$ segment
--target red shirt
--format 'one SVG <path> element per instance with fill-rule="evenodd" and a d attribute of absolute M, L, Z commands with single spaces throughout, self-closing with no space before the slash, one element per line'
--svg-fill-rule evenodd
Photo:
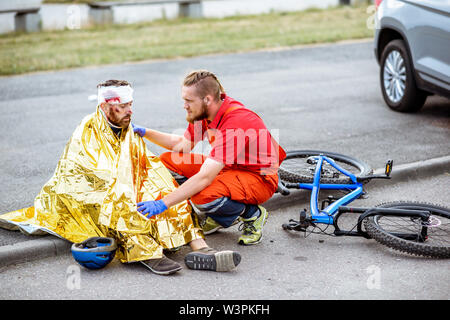
<path fill-rule="evenodd" d="M 184 135 L 188 140 L 198 143 L 207 137 L 212 149 L 208 157 L 224 164 L 228 167 L 235 169 L 248 170 L 256 173 L 269 174 L 274 174 L 279 165 L 279 162 L 283 160 L 285 155 L 283 151 L 272 137 L 261 118 L 255 113 L 249 109 L 245 108 L 243 104 L 227 96 L 223 95 L 223 102 L 215 118 L 211 122 L 205 119 L 189 125 Z"/>

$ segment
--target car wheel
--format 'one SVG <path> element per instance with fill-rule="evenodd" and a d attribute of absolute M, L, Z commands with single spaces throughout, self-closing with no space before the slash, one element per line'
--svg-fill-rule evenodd
<path fill-rule="evenodd" d="M 413 66 L 409 57 L 404 41 L 400 40 L 394 40 L 386 45 L 381 56 L 380 65 L 380 82 L 383 96 L 385 101 L 390 108 L 396 111 L 403 112 L 414 112 L 419 110 L 426 101 L 427 93 L 417 88 L 413 73 Z"/>

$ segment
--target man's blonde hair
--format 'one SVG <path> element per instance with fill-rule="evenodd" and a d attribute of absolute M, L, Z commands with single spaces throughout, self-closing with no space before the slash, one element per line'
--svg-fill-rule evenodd
<path fill-rule="evenodd" d="M 206 70 L 196 70 L 198 71 L 193 71 L 188 74 L 185 78 L 183 82 L 183 86 L 189 87 L 191 86 L 195 86 L 198 95 L 203 98 L 207 95 L 211 95 L 214 97 L 215 101 L 219 101 L 222 93 L 225 93 L 225 91 L 215 74 Z"/>

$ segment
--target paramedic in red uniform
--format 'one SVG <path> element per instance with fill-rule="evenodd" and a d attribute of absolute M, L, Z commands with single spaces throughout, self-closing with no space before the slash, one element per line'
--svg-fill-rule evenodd
<path fill-rule="evenodd" d="M 260 117 L 241 103 L 226 95 L 223 88 L 215 75 L 205 69 L 189 73 L 183 81 L 182 95 L 189 125 L 183 137 L 133 125 L 135 132 L 154 143 L 172 151 L 161 154 L 160 158 L 181 186 L 160 200 L 138 203 L 138 209 L 141 213 L 152 215 L 161 213 L 169 207 L 189 198 L 197 211 L 205 214 L 207 218 L 202 226 L 205 234 L 210 234 L 221 228 L 226 228 L 239 221 L 243 222 L 243 232 L 238 240 L 238 244 L 249 245 L 260 243 L 262 235 L 262 230 L 268 216 L 267 210 L 260 205 L 271 197 L 277 189 L 278 183 L 277 171 L 279 164 L 285 157 L 284 151 L 272 137 Z M 206 137 L 212 147 L 208 156 L 190 152 L 196 144 Z"/>

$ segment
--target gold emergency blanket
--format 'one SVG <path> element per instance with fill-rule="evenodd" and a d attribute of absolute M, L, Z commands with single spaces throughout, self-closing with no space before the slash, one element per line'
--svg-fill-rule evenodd
<path fill-rule="evenodd" d="M 85 117 L 75 131 L 66 146 L 52 178 L 44 185 L 34 201 L 35 206 L 0 215 L 0 226 L 9 229 L 19 229 L 26 233 L 34 234 L 44 231 L 77 243 L 94 236 L 106 236 L 116 238 L 119 247 L 116 256 L 123 262 L 130 262 L 162 257 L 162 249 L 181 246 L 204 236 L 195 214 L 187 201 L 171 207 L 163 213 L 148 219 L 137 212 L 136 202 L 160 199 L 178 187 L 175 181 L 158 157 L 149 151 L 143 139 L 134 133 L 131 127 L 123 131 L 119 139 L 115 136 L 98 106 L 97 111 Z"/>

